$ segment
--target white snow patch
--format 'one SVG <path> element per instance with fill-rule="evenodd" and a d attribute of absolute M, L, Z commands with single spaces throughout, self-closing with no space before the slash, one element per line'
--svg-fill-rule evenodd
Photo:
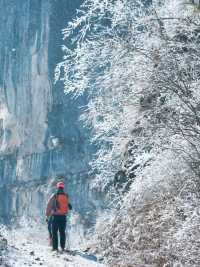
<path fill-rule="evenodd" d="M 51 248 L 48 244 L 48 235 L 47 231 L 43 226 L 37 229 L 39 230 L 23 228 L 7 232 L 7 236 L 8 242 L 10 249 L 8 254 L 10 266 L 15 267 L 30 266 L 61 267 L 106 267 L 105 265 L 85 258 L 79 255 L 73 256 L 66 252 L 62 253 L 52 252 Z"/>

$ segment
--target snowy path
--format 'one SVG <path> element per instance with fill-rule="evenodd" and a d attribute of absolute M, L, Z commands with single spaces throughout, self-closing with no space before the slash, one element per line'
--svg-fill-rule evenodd
<path fill-rule="evenodd" d="M 48 247 L 46 236 L 46 232 L 39 232 L 18 230 L 19 231 L 14 231 L 7 236 L 9 244 L 11 248 L 9 255 L 9 262 L 10 266 L 14 267 L 33 266 L 58 267 L 107 267 L 103 264 L 101 264 L 91 260 L 86 259 L 83 257 L 78 255 L 74 256 L 70 255 L 67 253 L 56 253 L 52 252 L 50 247 Z"/>

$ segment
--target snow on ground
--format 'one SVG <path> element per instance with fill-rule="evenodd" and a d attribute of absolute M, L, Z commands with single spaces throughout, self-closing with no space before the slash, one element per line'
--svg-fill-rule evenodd
<path fill-rule="evenodd" d="M 9 261 L 9 265 L 13 267 L 33 266 L 34 267 L 38 266 L 51 267 L 106 267 L 105 265 L 94 261 L 93 260 L 84 258 L 85 254 L 81 252 L 77 255 L 73 256 L 66 252 L 62 253 L 52 252 L 51 248 L 48 244 L 47 232 L 44 228 L 37 231 L 24 228 L 16 230 L 9 231 L 6 237 L 8 240 L 9 248 L 9 255 L 8 253 Z"/>

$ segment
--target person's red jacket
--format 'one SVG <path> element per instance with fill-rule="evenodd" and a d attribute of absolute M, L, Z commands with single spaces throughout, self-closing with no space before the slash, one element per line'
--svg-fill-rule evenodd
<path fill-rule="evenodd" d="M 66 215 L 68 213 L 69 209 L 69 199 L 67 194 L 63 193 L 59 193 L 57 194 L 53 194 L 48 201 L 46 209 L 46 216 L 49 217 L 52 215 Z"/>

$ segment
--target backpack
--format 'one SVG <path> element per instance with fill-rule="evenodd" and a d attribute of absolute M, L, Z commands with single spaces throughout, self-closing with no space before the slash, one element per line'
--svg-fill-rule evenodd
<path fill-rule="evenodd" d="M 68 213 L 69 209 L 69 203 L 67 194 L 63 193 L 59 193 L 61 194 L 56 194 L 54 195 L 53 208 L 53 214 L 58 215 L 66 215 Z"/>

